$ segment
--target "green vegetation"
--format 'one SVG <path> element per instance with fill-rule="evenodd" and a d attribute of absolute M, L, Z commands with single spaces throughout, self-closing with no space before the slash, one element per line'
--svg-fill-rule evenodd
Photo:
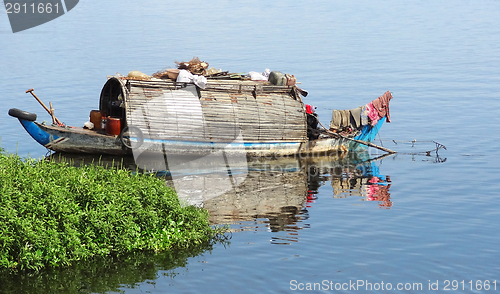
<path fill-rule="evenodd" d="M 209 226 L 207 211 L 190 206 L 182 207 L 174 191 L 161 180 L 153 176 L 143 175 L 133 175 L 125 169 L 108 169 L 93 165 L 76 168 L 67 163 L 23 159 L 16 155 L 6 154 L 0 150 L 0 268 L 19 270 L 38 270 L 46 266 L 54 266 L 69 265 L 76 260 L 86 260 L 95 256 L 117 255 L 139 251 L 159 252 L 174 249 L 181 249 L 196 245 L 208 244 L 220 231 Z"/>

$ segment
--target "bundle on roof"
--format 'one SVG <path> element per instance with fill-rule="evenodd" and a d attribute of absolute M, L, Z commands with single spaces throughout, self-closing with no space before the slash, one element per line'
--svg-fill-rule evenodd
<path fill-rule="evenodd" d="M 179 69 L 162 69 L 164 70 L 160 70 L 153 74 L 152 76 L 156 78 L 165 79 L 170 78 L 168 79 L 176 80 L 177 77 L 179 73 Z"/>
<path fill-rule="evenodd" d="M 184 69 L 189 71 L 193 74 L 198 75 L 205 75 L 209 64 L 203 61 L 200 61 L 199 57 L 195 57 L 188 62 L 174 62 L 178 65 L 178 69 Z"/>

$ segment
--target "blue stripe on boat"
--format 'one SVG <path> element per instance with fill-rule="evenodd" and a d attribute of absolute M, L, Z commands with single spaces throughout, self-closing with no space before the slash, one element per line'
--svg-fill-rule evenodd
<path fill-rule="evenodd" d="M 242 148 L 256 146 L 263 146 L 267 145 L 276 147 L 277 146 L 296 146 L 300 145 L 300 142 L 233 142 L 214 142 L 192 141 L 166 140 L 158 139 L 152 139 L 144 138 L 144 143 L 153 143 L 157 144 L 161 143 L 166 144 L 181 144 L 187 146 L 201 146 L 205 145 L 214 146 L 219 146 L 223 145 L 224 146 L 229 145 L 232 147 L 240 147 Z M 138 137 L 132 137 L 129 139 L 133 142 L 138 142 Z"/>

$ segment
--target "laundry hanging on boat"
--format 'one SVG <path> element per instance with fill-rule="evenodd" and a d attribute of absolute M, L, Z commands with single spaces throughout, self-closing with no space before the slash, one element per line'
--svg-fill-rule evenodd
<path fill-rule="evenodd" d="M 330 125 L 330 129 L 337 130 L 348 128 L 354 129 L 358 129 L 363 126 L 368 125 L 375 126 L 381 118 L 386 117 L 386 121 L 390 123 L 389 106 L 389 101 L 393 98 L 391 92 L 387 91 L 386 93 L 369 103 L 360 107 L 348 110 L 333 110 L 331 123 Z"/>
<path fill-rule="evenodd" d="M 354 129 L 356 129 L 361 126 L 361 117 L 362 107 L 360 107 L 353 109 L 349 110 L 351 117 L 350 126 Z"/>
<path fill-rule="evenodd" d="M 365 105 L 360 108 L 362 108 L 360 116 L 361 122 L 362 125 L 364 126 L 369 124 L 368 114 L 367 107 L 367 106 Z"/>
<path fill-rule="evenodd" d="M 340 128 L 342 124 L 342 119 L 341 112 L 338 110 L 333 110 L 332 113 L 332 117 L 330 125 L 330 129 L 340 129 Z"/>
<path fill-rule="evenodd" d="M 339 129 L 349 127 L 352 125 L 350 124 L 351 118 L 351 114 L 349 110 L 333 110 L 332 114 L 332 118 L 330 126 L 331 129 Z"/>
<path fill-rule="evenodd" d="M 380 119 L 381 118 L 385 116 L 386 118 L 386 122 L 392 122 L 390 121 L 389 108 L 389 101 L 393 98 L 392 96 L 392 92 L 388 91 L 373 101 L 373 106 L 377 111 L 379 115 Z"/>
<path fill-rule="evenodd" d="M 372 126 L 376 125 L 378 121 L 380 118 L 378 111 L 375 109 L 372 102 L 371 102 L 366 105 L 367 113 L 367 114 Z"/>
<path fill-rule="evenodd" d="M 330 126 L 331 129 L 337 129 L 348 128 L 355 129 L 359 128 L 362 124 L 361 123 L 361 118 L 362 106 L 354 109 L 348 110 L 333 110 L 332 114 L 332 118 Z"/>

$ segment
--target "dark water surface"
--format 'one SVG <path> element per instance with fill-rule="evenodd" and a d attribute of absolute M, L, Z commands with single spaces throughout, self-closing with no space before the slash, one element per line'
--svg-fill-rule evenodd
<path fill-rule="evenodd" d="M 366 175 L 345 159 L 331 158 L 319 163 L 298 163 L 298 168 L 271 172 L 262 166 L 254 166 L 240 190 L 230 191 L 206 204 L 215 223 L 230 223 L 233 231 L 230 243 L 161 258 L 133 257 L 133 266 L 119 266 L 119 262 L 100 261 L 103 266 L 86 271 L 78 267 L 49 272 L 33 277 L 0 276 L 0 293 L 67 293 L 84 292 L 165 293 L 283 293 L 316 285 L 316 291 L 334 292 L 337 284 L 345 288 L 337 292 L 366 292 L 367 286 L 345 289 L 349 283 L 371 283 L 371 287 L 392 286 L 390 293 L 425 293 L 445 292 L 446 280 L 453 293 L 500 292 L 499 179 L 500 87 L 500 1 L 318 1 L 314 2 L 212 1 L 185 4 L 178 1 L 94 1 L 86 0 L 55 21 L 12 35 L 4 9 L 0 13 L 0 133 L 1 147 L 24 156 L 42 157 L 47 151 L 28 136 L 17 120 L 7 115 L 8 108 L 15 107 L 38 113 L 39 121 L 51 119 L 34 99 L 24 92 L 31 87 L 44 102 L 53 102 L 57 117 L 69 125 L 83 125 L 92 109 L 97 108 L 100 91 L 108 75 L 136 70 L 149 74 L 196 56 L 215 67 L 234 72 L 261 71 L 268 68 L 294 74 L 309 94 L 304 102 L 318 106 L 319 119 L 327 125 L 332 109 L 348 109 L 363 105 L 389 90 L 394 94 L 390 110 L 392 123 L 384 125 L 377 142 L 402 153 L 371 162 Z M 439 152 L 439 157 L 407 154 L 434 149 L 433 139 L 448 148 Z M 401 141 L 419 140 L 413 148 Z M 367 157 L 376 158 L 375 151 Z"/>

